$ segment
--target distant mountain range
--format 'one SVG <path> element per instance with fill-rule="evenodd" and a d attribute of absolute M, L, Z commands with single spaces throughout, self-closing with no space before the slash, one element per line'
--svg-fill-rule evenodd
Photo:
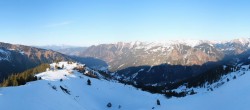
<path fill-rule="evenodd" d="M 61 45 L 50 45 L 46 46 L 38 46 L 36 47 L 45 49 L 49 50 L 53 50 L 67 55 L 74 56 L 79 56 L 79 54 L 84 52 L 87 48 L 88 47 L 79 47 L 75 46 Z"/>
<path fill-rule="evenodd" d="M 234 65 L 241 61 L 241 56 L 250 56 L 248 51 L 250 46 L 250 39 L 246 38 L 241 38 L 228 41 L 216 41 L 194 40 L 187 40 L 179 41 L 181 40 L 163 42 L 159 43 L 155 42 L 138 42 L 140 41 L 125 43 L 126 42 L 121 42 L 110 44 L 106 44 L 96 45 L 88 47 L 85 51 L 79 53 L 78 57 L 88 57 L 98 59 L 107 63 L 108 70 L 112 72 L 112 76 L 117 79 L 122 80 L 128 82 L 140 83 L 152 85 L 153 84 L 163 85 L 167 83 L 171 83 L 181 81 L 186 79 L 192 77 L 202 74 L 210 70 L 223 65 Z"/>
<path fill-rule="evenodd" d="M 236 40 L 222 42 L 208 41 L 197 40 L 179 41 L 169 41 L 164 43 L 146 42 L 132 42 L 128 43 L 120 42 L 113 44 L 103 44 L 95 46 L 88 47 L 84 52 L 81 52 L 79 56 L 92 57 L 100 59 L 106 61 L 109 65 L 109 69 L 112 71 L 120 70 L 128 67 L 135 66 L 140 66 L 144 65 L 151 66 L 163 64 L 178 65 L 183 65 L 187 66 L 194 65 L 201 65 L 208 62 L 215 62 L 221 60 L 226 56 L 231 55 L 236 55 L 241 53 L 245 51 L 249 48 L 249 43 L 250 43 L 249 39 L 234 39 Z"/>

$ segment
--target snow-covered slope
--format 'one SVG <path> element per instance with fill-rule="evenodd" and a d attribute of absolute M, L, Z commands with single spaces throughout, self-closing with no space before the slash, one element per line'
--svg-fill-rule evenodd
<path fill-rule="evenodd" d="M 0 62 L 1 60 L 5 60 L 9 61 L 10 59 L 10 52 L 8 51 L 6 51 L 0 48 Z"/>
<path fill-rule="evenodd" d="M 211 85 L 209 86 L 214 89 L 213 90 L 212 92 L 204 92 L 208 90 L 207 89 L 205 90 L 201 88 L 199 88 L 193 89 L 198 92 L 198 94 L 179 99 L 179 102 L 175 102 L 174 99 L 170 102 L 173 104 L 177 103 L 181 106 L 179 110 L 249 110 L 250 100 L 250 94 L 249 96 L 250 90 L 250 85 L 249 81 L 250 77 L 250 71 L 244 71 L 240 70 L 232 73 L 225 76 L 218 82 Z M 219 85 L 223 82 L 225 82 L 226 83 L 218 87 L 215 85 Z M 226 78 L 231 79 L 227 82 Z M 236 75 L 236 79 L 232 78 Z"/>
<path fill-rule="evenodd" d="M 38 74 L 37 76 L 42 78 L 42 80 L 31 82 L 23 86 L 0 88 L 0 109 L 3 110 L 119 110 L 117 109 L 126 110 L 149 110 L 153 109 L 158 110 L 249 110 L 250 98 L 250 83 L 248 83 L 250 76 L 250 71 L 245 71 L 245 74 L 235 80 L 231 80 L 227 83 L 212 92 L 202 93 L 181 98 L 174 98 L 168 99 L 164 96 L 159 94 L 153 94 L 139 90 L 131 86 L 118 83 L 114 81 L 109 81 L 101 79 L 90 78 L 72 69 L 78 65 L 76 63 L 70 64 L 61 61 L 59 65 L 64 65 L 65 68 L 60 70 L 51 70 Z M 161 105 L 156 104 L 156 99 L 160 99 Z M 113 106 L 109 108 L 106 105 L 110 102 Z M 89 78 L 91 81 L 91 85 L 86 84 Z M 55 64 L 51 64 L 52 68 Z"/>
<path fill-rule="evenodd" d="M 245 74 L 249 74 L 250 69 L 250 65 L 238 65 L 239 69 L 240 68 L 237 72 L 236 70 L 233 72 L 229 72 L 231 73 L 221 76 L 221 77 L 218 81 L 211 84 L 210 85 L 207 81 L 206 83 L 203 87 L 199 87 L 195 88 L 194 87 L 190 88 L 187 87 L 186 84 L 181 85 L 181 86 L 176 89 L 173 89 L 173 91 L 180 92 L 188 92 L 193 90 L 196 93 L 201 94 L 210 92 L 215 90 L 215 91 L 219 88 L 224 86 L 225 85 L 226 85 L 232 81 L 234 81 L 238 79 L 236 78 L 241 78 L 242 76 L 245 77 Z M 223 67 L 226 68 L 226 66 Z"/>

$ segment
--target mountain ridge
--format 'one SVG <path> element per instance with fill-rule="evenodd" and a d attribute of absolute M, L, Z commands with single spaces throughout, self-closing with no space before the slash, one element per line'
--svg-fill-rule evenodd
<path fill-rule="evenodd" d="M 138 42 L 140 41 L 126 43 L 124 42 L 119 42 L 115 43 L 107 44 L 94 45 L 89 47 L 83 52 L 77 55 L 83 57 L 91 57 L 100 59 L 105 61 L 110 65 L 109 70 L 114 71 L 128 67 L 132 66 L 151 65 L 157 65 L 165 63 L 176 65 L 180 64 L 183 65 L 196 65 L 196 64 L 200 65 L 206 62 L 211 61 L 217 61 L 221 59 L 226 55 L 233 55 L 242 53 L 248 49 L 250 42 L 249 38 L 248 40 L 243 42 L 244 38 L 240 39 L 237 39 L 229 41 L 220 42 L 200 40 L 194 40 L 195 43 L 193 43 L 193 40 L 185 42 L 185 41 L 178 42 L 170 41 L 170 43 Z M 127 60 L 133 59 L 130 64 L 123 64 L 118 62 L 127 62 L 125 61 L 120 61 L 123 59 L 129 59 Z M 137 64 L 132 64 L 139 60 Z M 145 58 L 139 58 L 144 56 Z M 146 59 L 149 61 L 143 61 Z M 151 62 L 150 60 L 155 60 Z"/>
<path fill-rule="evenodd" d="M 193 77 L 197 75 L 205 73 L 216 67 L 219 68 L 223 65 L 227 64 L 232 66 L 242 60 L 241 55 L 245 56 L 249 55 L 248 51 L 250 46 L 250 38 L 241 38 L 227 41 L 211 41 L 197 40 L 181 41 L 177 42 L 169 41 L 171 43 L 148 43 L 138 41 L 129 43 L 119 42 L 111 44 L 104 44 L 96 45 L 89 47 L 82 53 L 78 56 L 85 57 L 90 57 L 104 61 L 108 64 L 105 68 L 111 72 L 110 74 L 115 78 L 122 78 L 119 80 L 125 81 L 129 81 L 129 83 L 138 83 L 149 84 L 153 85 L 156 83 L 167 83 L 179 81 Z M 185 76 L 186 77 L 181 77 L 177 75 Z M 89 63 L 84 61 L 81 63 Z M 159 68 L 156 70 L 153 68 Z M 174 71 L 178 71 L 178 73 Z"/>
<path fill-rule="evenodd" d="M 72 60 L 71 58 L 65 55 L 51 50 L 47 50 L 34 47 L 27 46 L 23 45 L 6 43 L 0 42 L 0 64 L 1 68 L 0 73 L 0 82 L 5 78 L 10 75 L 16 73 L 22 72 L 26 70 L 27 69 L 32 68 L 39 65 L 43 63 L 49 63 L 53 62 L 57 60 Z"/>

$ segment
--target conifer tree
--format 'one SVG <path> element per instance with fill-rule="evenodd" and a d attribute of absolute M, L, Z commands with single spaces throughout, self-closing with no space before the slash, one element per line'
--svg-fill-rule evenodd
<path fill-rule="evenodd" d="M 87 83 L 89 85 L 91 85 L 91 82 L 88 78 Z"/>
<path fill-rule="evenodd" d="M 157 105 L 161 105 L 160 102 L 159 98 L 158 100 L 157 98 Z"/>
<path fill-rule="evenodd" d="M 234 76 L 233 79 L 236 79 L 236 76 Z"/>
<path fill-rule="evenodd" d="M 109 108 L 113 106 L 112 105 L 110 102 L 107 104 L 107 108 L 108 106 Z"/>

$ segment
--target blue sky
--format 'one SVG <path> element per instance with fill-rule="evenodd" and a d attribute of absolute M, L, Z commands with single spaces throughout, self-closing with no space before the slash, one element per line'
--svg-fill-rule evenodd
<path fill-rule="evenodd" d="M 181 39 L 192 39 L 215 40 L 226 40 L 243 37 L 250 37 L 250 2 L 246 0 L 164 0 L 0 0 L 0 42 L 5 42 L 29 45 L 43 45 L 62 44 L 80 46 L 86 46 L 94 44 L 107 43 L 122 41 L 128 42 L 137 40 L 142 41 L 163 41 Z"/>

